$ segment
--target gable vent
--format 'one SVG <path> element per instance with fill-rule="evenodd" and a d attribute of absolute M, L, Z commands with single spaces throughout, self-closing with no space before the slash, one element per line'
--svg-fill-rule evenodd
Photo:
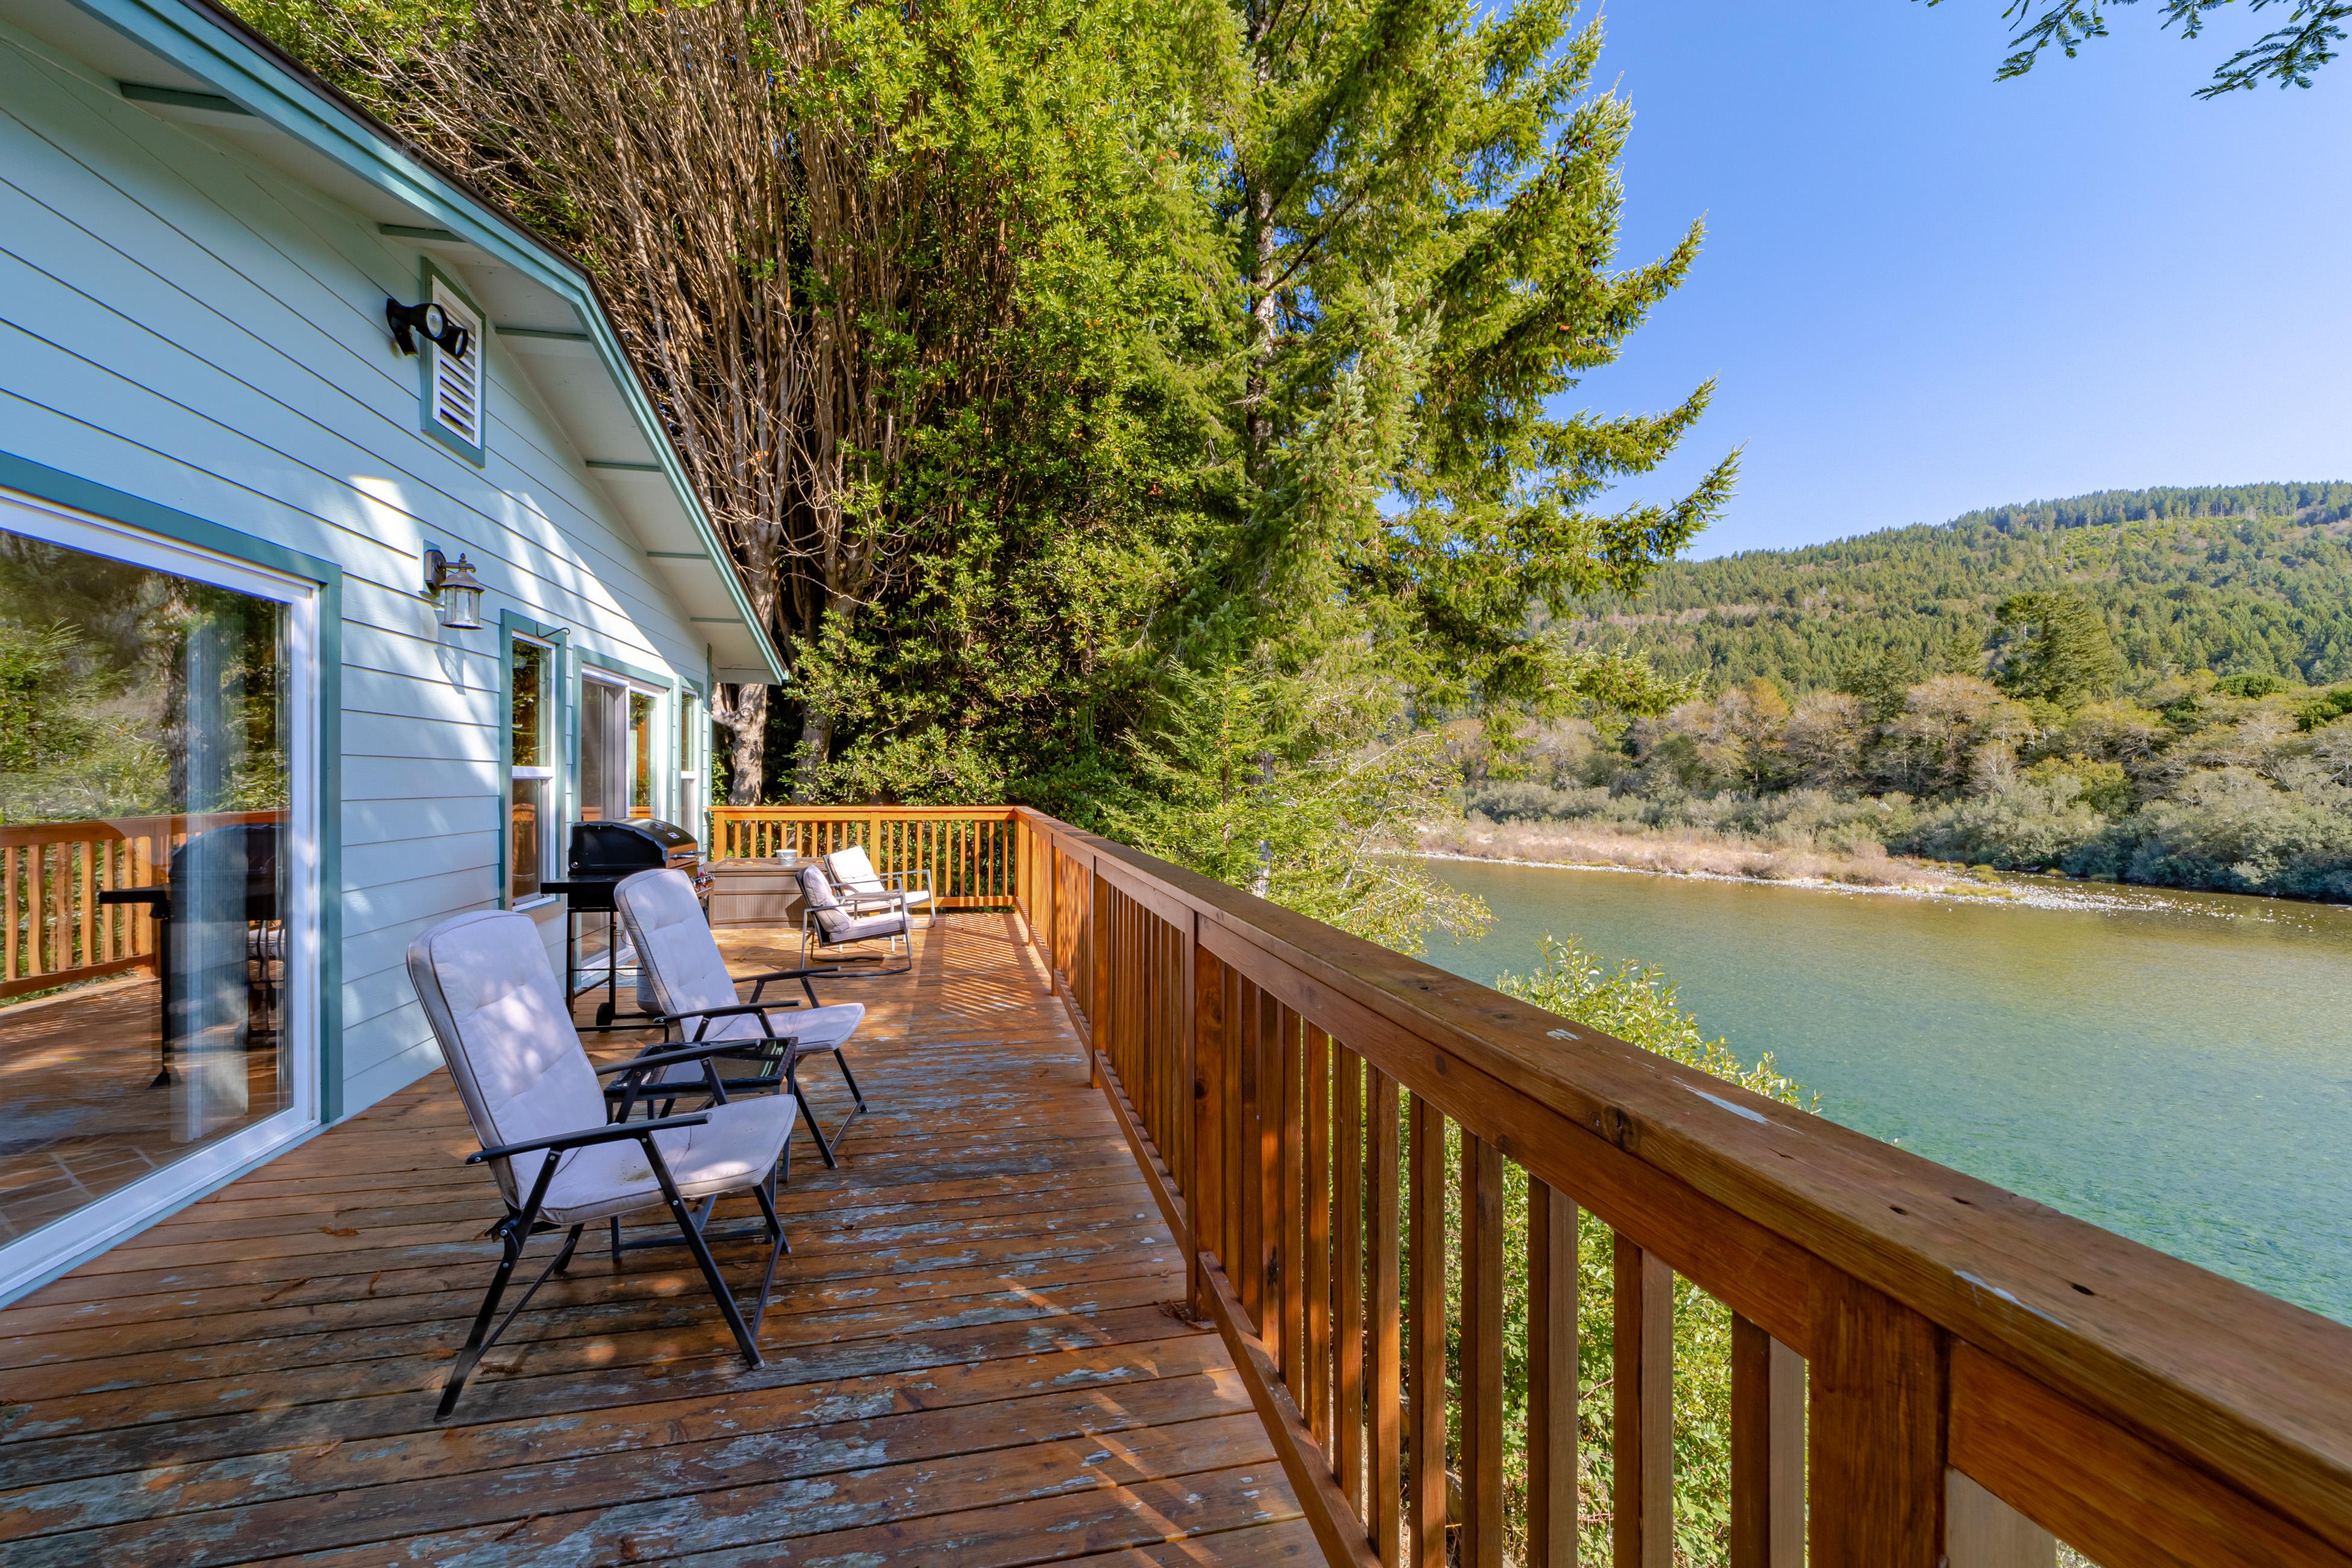
<path fill-rule="evenodd" d="M 454 322 L 467 329 L 467 351 L 462 358 L 449 353 L 436 343 L 426 345 L 429 356 L 430 418 L 451 437 L 468 447 L 483 447 L 483 351 L 480 319 L 436 279 L 432 293 Z"/>

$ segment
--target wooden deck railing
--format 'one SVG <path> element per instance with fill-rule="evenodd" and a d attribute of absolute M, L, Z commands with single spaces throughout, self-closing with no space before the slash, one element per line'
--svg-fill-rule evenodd
<path fill-rule="evenodd" d="M 266 812 L 132 817 L 29 826 L 0 826 L 0 1000 L 153 964 L 153 922 L 148 911 L 136 906 L 101 904 L 97 894 L 111 889 L 152 886 L 165 878 L 171 853 L 194 830 L 227 824 L 276 820 L 277 814 Z"/>
<path fill-rule="evenodd" d="M 1331 1562 L 1434 1567 L 1462 1565 L 1579 1562 L 1578 1211 L 1610 1227 L 1614 1292 L 1607 1558 L 1620 1568 L 1674 1563 L 1673 1294 L 1679 1275 L 1732 1310 L 1730 1560 L 1738 1568 L 2019 1568 L 2054 1561 L 2053 1534 L 2106 1568 L 2352 1563 L 2352 1331 L 1950 1171 L 1026 810 L 1012 811 L 1012 893 L 1173 1229 L 1193 1259 L 1194 1303 L 1223 1333 Z M 1525 1367 L 1526 1402 L 1506 1407 L 1506 1353 Z M 1507 1422 L 1526 1458 L 1507 1471 Z M 1508 1253 L 1526 1258 L 1524 1280 L 1504 1280 Z"/>
<path fill-rule="evenodd" d="M 725 806 L 712 808 L 713 859 L 822 856 L 854 845 L 864 847 L 878 873 L 928 870 L 938 908 L 1009 908 L 1013 899 L 1013 807 L 877 807 Z"/>

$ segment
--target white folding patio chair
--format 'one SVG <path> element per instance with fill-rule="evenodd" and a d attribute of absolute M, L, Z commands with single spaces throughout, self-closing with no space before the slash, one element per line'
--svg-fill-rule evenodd
<path fill-rule="evenodd" d="M 802 954 L 804 963 L 814 953 L 830 963 L 873 963 L 884 967 L 859 972 L 867 974 L 899 973 L 911 968 L 911 920 L 903 902 L 895 900 L 881 909 L 863 911 L 845 900 L 820 860 L 803 863 L 797 873 L 804 900 Z M 884 942 L 883 953 L 848 952 L 858 944 L 877 941 Z M 891 963 L 900 953 L 902 943 L 906 962 Z"/>
<path fill-rule="evenodd" d="M 730 1100 L 709 1058 L 724 1047 L 698 1045 L 657 1050 L 614 1067 L 596 1068 L 585 1053 L 535 923 L 527 914 L 481 910 L 444 921 L 415 940 L 407 950 L 407 968 L 481 1148 L 466 1162 L 488 1164 L 507 1206 L 495 1230 L 504 1252 L 466 1343 L 446 1382 L 436 1419 L 447 1416 L 478 1359 L 509 1326 L 549 1276 L 567 1267 L 586 1223 L 666 1205 L 699 1268 L 748 1365 L 762 1365 L 756 1337 L 786 1244 L 769 1186 L 796 1118 L 795 1101 L 776 1094 Z M 692 1203 L 741 1191 L 755 1194 L 772 1244 L 754 1312 L 748 1326 L 709 1251 Z M 688 1114 L 639 1121 L 608 1121 L 608 1095 L 628 1101 L 646 1074 L 699 1061 L 711 1104 Z M 491 1321 L 530 1237 L 560 1229 L 566 1231 L 561 1248 L 494 1330 Z M 598 1079 L 617 1074 L 623 1084 L 606 1091 Z"/>
<path fill-rule="evenodd" d="M 867 1107 L 842 1048 L 865 1017 L 862 1003 L 822 1005 L 812 980 L 838 974 L 833 967 L 803 967 L 737 977 L 730 975 L 688 877 L 673 868 L 637 872 L 616 884 L 614 900 L 639 960 L 641 974 L 653 994 L 658 1022 L 693 1045 L 724 1045 L 723 1058 L 754 1064 L 754 1077 L 722 1079 L 728 1092 L 789 1089 L 828 1168 L 837 1167 L 836 1148 L 852 1123 Z M 796 1071 L 802 1058 L 830 1052 L 853 1096 L 854 1107 L 830 1135 L 823 1129 Z M 648 1080 L 646 1099 L 673 1100 L 673 1087 L 695 1095 L 705 1074 L 688 1062 L 668 1068 Z M 764 999 L 770 984 L 798 981 L 803 996 Z M 749 1001 L 740 997 L 737 985 L 746 980 L 754 985 Z"/>
<path fill-rule="evenodd" d="M 864 847 L 853 845 L 823 857 L 824 864 L 843 901 L 859 913 L 900 905 L 909 912 L 926 912 L 928 925 L 936 925 L 937 910 L 929 868 L 920 868 L 888 873 L 877 873 Z M 909 883 L 919 877 L 923 886 L 917 888 Z"/>

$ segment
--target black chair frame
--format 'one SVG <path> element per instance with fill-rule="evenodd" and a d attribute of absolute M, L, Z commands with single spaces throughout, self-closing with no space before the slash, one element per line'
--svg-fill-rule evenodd
<path fill-rule="evenodd" d="M 539 1216 L 547 1189 L 565 1152 L 633 1137 L 640 1142 L 667 1207 L 718 1303 L 748 1367 L 764 1365 L 756 1338 L 770 1301 L 778 1261 L 790 1250 L 770 1189 L 776 1173 L 751 1187 L 761 1210 L 765 1233 L 773 1241 L 754 1312 L 747 1324 L 709 1250 L 703 1231 L 718 1199 L 710 1198 L 698 1214 L 687 1207 L 654 1135 L 661 1131 L 708 1123 L 709 1109 L 685 1114 L 629 1122 L 625 1113 L 600 1127 L 486 1148 L 466 1158 L 468 1165 L 543 1151 L 546 1156 L 522 1205 L 508 1206 L 508 1214 L 490 1229 L 502 1245 L 501 1260 L 443 1390 L 435 1420 L 449 1416 L 478 1361 L 508 1330 L 548 1278 L 569 1268 L 585 1223 L 571 1226 L 560 1249 L 494 1329 L 491 1322 L 530 1238 L 560 1228 Z M 711 1104 L 726 1103 L 725 1087 L 710 1059 L 724 1053 L 712 1047 L 653 1050 L 624 1063 L 596 1069 L 598 1076 L 634 1075 L 687 1061 L 703 1061 Z"/>
<path fill-rule="evenodd" d="M 717 1054 L 725 1058 L 760 1063 L 765 1069 L 752 1077 L 722 1080 L 730 1090 L 790 1090 L 828 1169 L 838 1168 L 837 1150 L 855 1121 L 869 1109 L 840 1044 L 824 1048 L 835 1060 L 853 1098 L 853 1106 L 829 1135 L 824 1129 L 797 1075 L 801 1059 L 815 1051 L 800 1048 L 797 1037 L 780 1033 L 771 1013 L 784 1013 L 801 1004 L 756 1001 L 664 1016 L 660 1021 L 667 1027 L 683 1032 L 689 1020 L 698 1020 L 686 1044 L 703 1044 L 708 1029 L 718 1020 L 741 1016 L 756 1016 L 761 1032 L 758 1037 L 728 1039 Z M 660 1095 L 662 1085 L 649 1085 L 648 1099 Z M 665 1097 L 665 1114 L 675 1104 L 675 1097 Z M 789 1180 L 789 1143 L 784 1173 Z"/>
<path fill-rule="evenodd" d="M 650 1022 L 664 1028 L 666 1040 L 699 1043 L 713 1021 L 722 1017 L 757 1014 L 762 1033 L 754 1039 L 730 1039 L 719 1055 L 725 1059 L 766 1062 L 769 1069 L 752 1077 L 723 1079 L 728 1089 L 740 1092 L 791 1089 L 828 1169 L 839 1168 L 835 1150 L 854 1121 L 869 1109 L 840 1045 L 828 1047 L 853 1097 L 854 1108 L 828 1137 L 797 1078 L 797 1066 L 802 1055 L 794 1037 L 778 1035 L 767 1011 L 824 1006 L 814 989 L 813 979 L 849 977 L 831 965 L 786 969 L 730 977 L 738 985 L 750 982 L 753 988 L 751 999 L 732 1006 L 663 1015 Z M 770 983 L 797 982 L 805 999 L 765 1000 L 764 992 Z M 673 1110 L 677 1096 L 662 1094 L 660 1085 L 647 1086 L 646 1100 L 662 1100 L 663 1115 Z M 682 1034 L 682 1025 L 688 1019 L 702 1019 L 689 1041 Z M 783 1167 L 785 1180 L 789 1181 L 789 1143 Z"/>

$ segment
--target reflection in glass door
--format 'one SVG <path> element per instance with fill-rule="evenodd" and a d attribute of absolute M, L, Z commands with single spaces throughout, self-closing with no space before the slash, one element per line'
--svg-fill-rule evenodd
<path fill-rule="evenodd" d="M 655 816 L 655 756 L 656 746 L 656 700 L 653 696 L 633 689 L 629 696 L 629 726 L 628 747 L 630 786 L 629 816 L 647 819 Z"/>
<path fill-rule="evenodd" d="M 583 821 L 612 821 L 655 816 L 658 808 L 659 697 L 620 681 L 583 672 L 581 688 L 580 815 Z"/>
<path fill-rule="evenodd" d="M 627 816 L 626 735 L 624 713 L 628 691 L 624 685 L 583 675 L 581 693 L 579 812 L 583 821 L 621 820 Z"/>
<path fill-rule="evenodd" d="M 10 1114 L 0 1127 L 0 1245 L 16 1242 L 295 1104 L 289 1026 L 304 975 L 291 888 L 293 776 L 289 604 L 197 577 L 132 563 L 5 526 L 25 512 L 0 501 L 0 1090 Z"/>

